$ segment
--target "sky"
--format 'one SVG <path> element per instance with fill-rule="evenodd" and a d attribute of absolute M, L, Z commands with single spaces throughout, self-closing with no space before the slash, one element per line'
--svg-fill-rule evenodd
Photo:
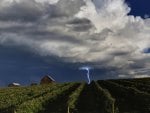
<path fill-rule="evenodd" d="M 34 82 L 39 83 L 41 78 L 47 74 L 53 77 L 56 82 L 87 81 L 85 70 L 78 70 L 83 66 L 89 66 L 93 68 L 90 72 L 91 80 L 108 79 L 133 78 L 150 77 L 150 6 L 150 1 L 148 0 L 143 1 L 141 0 L 89 0 L 1 0 L 0 3 L 0 86 L 6 86 L 10 83 L 17 82 L 23 85 L 28 85 Z"/>

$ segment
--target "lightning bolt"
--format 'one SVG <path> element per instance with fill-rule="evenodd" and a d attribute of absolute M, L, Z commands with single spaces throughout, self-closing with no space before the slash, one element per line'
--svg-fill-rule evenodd
<path fill-rule="evenodd" d="M 86 73 L 87 76 L 88 82 L 89 85 L 91 83 L 90 74 L 90 70 L 93 68 L 88 66 L 82 66 L 84 67 L 80 67 L 79 70 L 86 70 L 87 71 L 87 75 Z"/>

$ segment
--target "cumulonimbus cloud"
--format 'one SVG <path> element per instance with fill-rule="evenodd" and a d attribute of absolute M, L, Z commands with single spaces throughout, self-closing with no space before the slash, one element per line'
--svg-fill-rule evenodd
<path fill-rule="evenodd" d="M 150 42 L 150 19 L 148 18 L 144 19 L 140 17 L 136 17 L 127 14 L 132 10 L 123 0 L 61 0 L 0 0 L 0 44 L 7 46 L 7 45 L 28 47 L 31 50 L 41 55 L 46 56 L 56 56 L 66 62 L 86 63 L 86 62 L 94 64 L 97 68 L 106 67 L 116 67 L 121 76 L 123 72 L 126 75 L 131 75 L 136 76 L 140 75 L 145 75 L 149 74 L 149 71 L 137 71 L 138 67 L 146 69 L 148 65 L 150 65 L 147 61 L 150 59 L 150 54 L 144 52 L 145 49 L 149 48 Z"/>

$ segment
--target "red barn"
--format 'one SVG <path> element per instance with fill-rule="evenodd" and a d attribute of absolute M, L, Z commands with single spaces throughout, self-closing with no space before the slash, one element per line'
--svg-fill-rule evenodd
<path fill-rule="evenodd" d="M 40 85 L 41 84 L 48 84 L 56 82 L 55 81 L 51 76 L 47 75 L 45 76 L 41 79 Z"/>

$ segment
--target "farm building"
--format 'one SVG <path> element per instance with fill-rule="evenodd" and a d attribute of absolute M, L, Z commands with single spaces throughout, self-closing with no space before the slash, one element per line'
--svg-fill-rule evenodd
<path fill-rule="evenodd" d="M 41 84 L 45 84 L 54 83 L 55 81 L 51 76 L 47 75 L 45 76 L 41 79 L 40 85 Z"/>
<path fill-rule="evenodd" d="M 9 87 L 19 87 L 21 85 L 18 83 L 12 83 L 7 86 Z"/>

